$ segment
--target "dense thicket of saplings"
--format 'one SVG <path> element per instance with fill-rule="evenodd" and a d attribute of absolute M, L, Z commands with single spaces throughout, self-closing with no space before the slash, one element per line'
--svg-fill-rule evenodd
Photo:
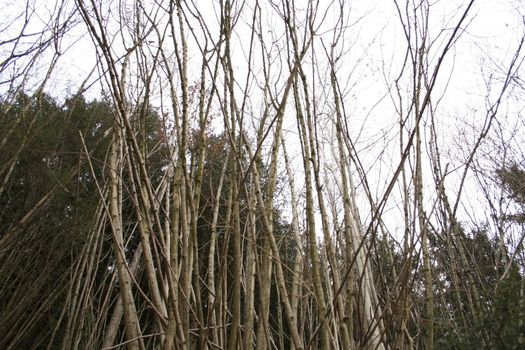
<path fill-rule="evenodd" d="M 88 101 L 79 95 L 61 104 L 46 95 L 31 96 L 20 93 L 14 102 L 0 106 L 0 290 L 0 349 L 93 349 L 125 342 L 125 329 L 119 276 L 117 272 L 112 223 L 108 210 L 109 159 L 116 112 L 112 102 L 104 99 Z M 142 197 L 146 189 L 132 152 L 123 151 L 120 196 L 125 259 L 133 277 L 133 296 L 142 337 L 139 343 L 146 348 L 161 346 L 164 326 L 158 323 L 159 313 L 144 259 L 144 230 L 149 234 L 154 269 L 163 305 L 170 305 L 170 298 L 167 273 L 177 273 L 175 281 L 181 281 L 183 272 L 168 269 L 169 249 L 179 250 L 175 263 L 191 261 L 190 296 L 179 291 L 177 303 L 187 304 L 190 348 L 212 348 L 209 339 L 218 339 L 225 345 L 230 335 L 236 293 L 240 293 L 241 334 L 253 332 L 255 345 L 258 337 L 266 337 L 270 348 L 290 348 L 291 340 L 282 306 L 275 268 L 263 258 L 270 248 L 263 236 L 267 227 L 254 200 L 255 187 L 246 170 L 251 166 L 258 166 L 265 199 L 269 167 L 260 160 L 254 162 L 235 145 L 236 139 L 227 134 L 214 134 L 206 130 L 190 130 L 186 155 L 192 177 L 182 180 L 172 171 L 178 155 L 164 116 L 150 106 L 135 106 L 130 113 L 131 125 L 144 160 L 144 167 L 158 200 L 144 210 Z M 523 345 L 525 308 L 522 253 L 514 256 L 489 228 L 466 232 L 459 221 L 447 231 L 431 230 L 430 240 L 433 274 L 435 345 L 437 349 L 517 349 Z M 407 256 L 388 238 L 375 235 L 366 242 L 381 313 L 382 343 L 394 348 L 403 308 L 408 307 L 413 311 L 403 322 L 413 341 L 414 348 L 420 348 L 422 340 L 423 280 L 419 255 Z M 323 341 L 318 337 L 318 327 L 326 315 L 318 315 L 306 234 L 295 237 L 293 223 L 286 219 L 289 205 L 271 207 L 272 230 L 279 249 L 287 290 L 296 292 L 297 323 L 304 340 L 313 339 L 314 349 Z M 357 347 L 366 343 L 370 334 L 360 308 L 360 279 L 351 279 L 355 292 L 347 295 L 352 327 L 351 341 Z M 525 172 L 519 164 L 493 174 L 518 205 L 525 203 Z M 187 187 L 184 195 L 199 199 L 196 208 L 179 209 L 191 212 L 192 222 L 174 221 L 185 216 L 174 213 L 173 181 L 181 181 Z M 155 226 L 140 216 L 153 213 L 169 233 L 195 225 L 191 241 L 185 243 L 177 236 L 162 236 Z M 322 268 L 322 287 L 328 296 L 333 296 L 331 276 L 322 243 L 318 251 Z M 410 305 L 400 305 L 396 287 L 399 278 L 405 278 Z M 269 301 L 268 334 L 258 330 L 264 317 L 261 300 Z M 348 263 L 342 245 L 336 245 L 337 263 L 343 272 Z M 501 219 L 517 225 L 523 224 L 523 212 Z M 286 185 L 285 175 L 281 174 L 273 194 Z M 192 256 L 188 259 L 180 248 L 190 243 Z M 263 299 L 264 284 L 270 282 L 269 299 Z M 131 147 L 127 130 L 121 148 Z M 240 270 L 242 281 L 235 283 Z"/>

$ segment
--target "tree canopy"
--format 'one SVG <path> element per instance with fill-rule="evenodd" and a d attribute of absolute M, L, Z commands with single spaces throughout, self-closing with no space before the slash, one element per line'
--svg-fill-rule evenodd
<path fill-rule="evenodd" d="M 0 311 L 0 349 L 200 349 L 376 349 L 522 349 L 525 342 L 525 165 L 523 121 L 524 6 L 513 1 L 498 5 L 499 12 L 472 0 L 367 2 L 273 1 L 93 1 L 32 0 L 10 3 L 0 21 Z"/>

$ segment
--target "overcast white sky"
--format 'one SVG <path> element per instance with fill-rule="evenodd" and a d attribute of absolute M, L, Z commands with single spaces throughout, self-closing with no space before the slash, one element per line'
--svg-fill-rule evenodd
<path fill-rule="evenodd" d="M 394 2 L 390 0 L 357 1 L 343 1 L 348 28 L 345 34 L 345 44 L 339 48 L 345 52 L 339 63 L 339 79 L 346 92 L 345 108 L 352 126 L 351 131 L 371 179 L 375 179 L 374 194 L 379 198 L 385 190 L 386 184 L 396 166 L 399 155 L 397 140 L 397 119 L 395 106 L 389 94 L 394 79 L 399 75 L 407 44 Z M 442 96 L 442 101 L 437 110 L 444 154 L 448 154 L 451 169 L 461 166 L 469 147 L 460 150 L 458 146 L 467 146 L 473 139 L 475 130 L 483 120 L 486 108 L 487 89 L 485 83 L 488 76 L 493 75 L 493 95 L 497 90 L 499 69 L 508 65 L 524 31 L 523 18 L 525 8 L 521 1 L 501 0 L 497 1 L 477 0 L 467 20 L 468 25 L 445 62 L 433 96 L 435 100 Z M 49 85 L 49 92 L 59 98 L 74 92 L 96 64 L 96 52 L 83 24 L 79 23 L 63 40 L 63 48 L 71 46 L 61 59 Z M 457 0 L 432 1 L 429 37 L 437 40 L 431 54 L 430 69 L 432 69 L 443 46 L 468 2 Z M 246 57 L 252 1 L 247 1 L 243 18 L 239 23 L 234 48 L 234 64 L 239 82 L 243 82 L 247 69 Z M 261 6 L 267 13 L 262 20 L 266 22 L 263 31 L 267 45 L 274 43 L 270 51 L 276 55 L 286 44 L 282 39 L 283 28 L 275 14 L 271 12 L 269 2 L 262 1 Z M 6 38 L 20 30 L 20 24 L 10 22 L 26 2 L 15 0 L 0 0 L 0 6 L 5 15 L 0 25 Z M 35 0 L 33 5 L 36 11 L 31 23 L 31 28 L 38 29 L 54 11 L 54 0 Z M 332 5 L 319 32 L 328 42 L 332 35 L 330 31 L 340 9 L 335 3 L 326 1 L 321 6 Z M 510 119 L 502 123 L 514 124 L 524 106 L 519 98 L 505 103 L 503 113 Z M 203 14 L 208 17 L 207 23 L 213 30 L 218 1 L 196 1 Z M 293 147 L 296 131 L 292 117 L 285 126 L 287 140 L 291 143 L 290 151 L 296 160 L 299 150 Z M 200 55 L 193 44 L 190 48 L 191 66 L 195 82 L 198 78 Z M 287 68 L 280 70 L 277 61 L 271 76 L 278 90 L 287 76 Z M 251 97 L 253 118 L 257 118 L 258 95 L 254 93 Z M 86 96 L 94 98 L 100 94 L 100 84 L 95 83 Z M 320 41 L 316 41 L 319 67 L 324 66 Z M 330 128 L 320 128 L 327 138 L 326 151 L 329 155 Z M 123 52 L 117 35 L 113 48 L 116 53 Z M 316 84 L 323 85 L 323 69 L 319 68 Z M 388 208 L 397 216 L 397 201 L 393 200 Z M 117 2 L 105 1 L 107 10 L 115 10 Z M 8 53 L 8 46 L 1 45 L 0 60 Z M 481 210 L 474 204 L 466 212 L 475 213 Z M 432 199 L 433 184 L 428 184 L 427 192 Z M 114 23 L 108 27 L 117 33 L 117 28 Z M 69 1 L 69 9 L 73 8 L 75 2 Z M 257 91 L 256 85 L 252 85 L 252 93 Z M 319 105 L 319 112 L 328 112 Z M 34 74 L 37 79 L 43 78 L 38 74 Z M 46 56 L 40 64 L 45 65 Z M 406 79 L 405 88 L 410 88 Z M 303 13 L 298 9 L 297 17 Z M 480 193 L 473 190 L 470 195 Z M 255 72 L 258 63 L 254 61 Z M 486 213 L 480 212 L 482 218 Z"/>

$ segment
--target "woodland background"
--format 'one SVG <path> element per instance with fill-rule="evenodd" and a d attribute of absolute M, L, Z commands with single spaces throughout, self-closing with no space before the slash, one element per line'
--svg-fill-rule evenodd
<path fill-rule="evenodd" d="M 194 1 L 28 0 L 1 4 L 6 14 L 0 25 L 0 330 L 0 349 L 522 349 L 525 345 L 525 194 L 523 46 L 525 38 L 525 8 L 518 0 L 494 6 L 494 23 L 503 19 L 507 42 L 477 34 L 477 16 L 488 9 L 483 1 L 378 1 L 368 8 L 358 1 Z M 506 17 L 495 15 L 506 5 Z"/>

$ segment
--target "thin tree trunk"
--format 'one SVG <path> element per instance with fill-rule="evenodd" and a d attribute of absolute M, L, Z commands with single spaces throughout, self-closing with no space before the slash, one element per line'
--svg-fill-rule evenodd
<path fill-rule="evenodd" d="M 122 298 L 124 314 L 124 318 L 126 334 L 126 338 L 129 342 L 126 347 L 130 350 L 139 350 L 139 345 L 138 337 L 140 336 L 140 331 L 136 308 L 132 291 L 132 280 L 130 276 L 130 270 L 125 257 L 122 223 L 121 209 L 122 164 L 123 160 L 122 155 L 122 141 L 121 130 L 117 121 L 115 121 L 109 166 L 110 178 L 110 201 L 109 205 L 112 231 L 113 231 L 113 246 L 119 278 L 120 293 Z"/>
<path fill-rule="evenodd" d="M 432 350 L 434 347 L 434 309 L 433 288 L 432 273 L 430 260 L 427 221 L 423 206 L 423 181 L 421 159 L 421 142 L 419 126 L 417 126 L 416 139 L 416 165 L 415 182 L 416 190 L 415 194 L 416 198 L 419 226 L 421 233 L 421 240 L 423 259 L 423 269 L 425 289 L 425 313 L 424 317 L 425 341 L 425 349 Z"/>

